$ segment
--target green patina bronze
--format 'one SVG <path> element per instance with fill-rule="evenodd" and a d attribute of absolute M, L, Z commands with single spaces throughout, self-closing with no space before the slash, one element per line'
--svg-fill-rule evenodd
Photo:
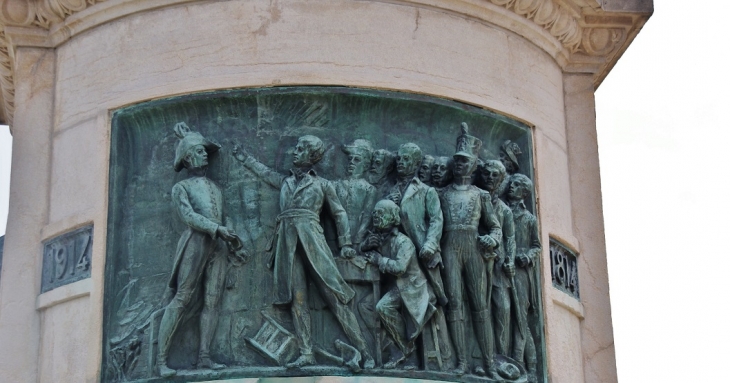
<path fill-rule="evenodd" d="M 197 381 L 241 377 L 335 375 L 355 374 L 460 381 L 546 381 L 540 298 L 540 247 L 532 193 L 531 135 L 528 126 L 489 111 L 453 101 L 403 93 L 336 87 L 294 87 L 235 90 L 189 95 L 130 106 L 113 113 L 105 290 L 103 382 Z"/>

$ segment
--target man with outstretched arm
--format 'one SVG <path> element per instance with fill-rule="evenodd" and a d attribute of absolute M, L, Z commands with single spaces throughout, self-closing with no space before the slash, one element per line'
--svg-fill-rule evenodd
<path fill-rule="evenodd" d="M 348 337 L 363 356 L 364 368 L 374 368 L 374 362 L 355 316 L 348 304 L 356 294 L 340 274 L 331 251 L 325 239 L 319 217 L 323 207 L 327 207 L 336 224 L 341 255 L 346 258 L 354 257 L 356 253 L 351 246 L 351 237 L 347 214 L 343 208 L 331 182 L 318 176 L 312 167 L 322 159 L 325 150 L 323 142 L 316 136 L 308 135 L 300 137 L 293 153 L 293 167 L 287 177 L 260 163 L 239 147 L 234 148 L 234 156 L 247 168 L 273 187 L 280 190 L 280 213 L 277 218 L 275 237 L 272 243 L 274 253 L 269 265 L 274 269 L 274 305 L 290 305 L 295 329 L 300 342 L 300 357 L 286 367 L 296 368 L 315 364 L 311 336 L 311 321 L 308 303 L 308 281 L 313 281 L 321 296 L 337 319 Z"/>

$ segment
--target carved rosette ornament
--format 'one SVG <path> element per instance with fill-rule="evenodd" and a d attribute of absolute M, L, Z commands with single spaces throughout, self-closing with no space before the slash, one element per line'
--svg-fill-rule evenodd
<path fill-rule="evenodd" d="M 626 34 L 626 30 L 619 28 L 584 28 L 582 35 L 582 48 L 585 53 L 594 56 L 600 56 L 609 54 L 617 48 L 625 40 Z"/>

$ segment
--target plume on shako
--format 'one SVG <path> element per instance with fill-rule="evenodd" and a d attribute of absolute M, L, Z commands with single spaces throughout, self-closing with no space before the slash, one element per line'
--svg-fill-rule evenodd
<path fill-rule="evenodd" d="M 480 150 L 482 145 L 482 141 L 476 137 L 469 134 L 469 128 L 466 122 L 461 122 L 461 135 L 457 137 L 456 150 L 455 156 L 463 156 L 476 159 Z"/>
<path fill-rule="evenodd" d="M 179 172 L 184 166 L 184 160 L 186 155 L 190 149 L 198 145 L 202 145 L 206 150 L 210 154 L 218 151 L 221 147 L 220 145 L 212 141 L 205 139 L 200 133 L 191 131 L 189 127 L 184 123 L 182 122 L 175 125 L 174 130 L 176 136 L 180 139 L 176 148 L 174 164 L 174 171 Z"/>

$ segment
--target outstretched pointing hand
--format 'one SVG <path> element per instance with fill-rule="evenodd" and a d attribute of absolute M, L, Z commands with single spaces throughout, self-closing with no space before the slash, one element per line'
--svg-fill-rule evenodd
<path fill-rule="evenodd" d="M 237 144 L 235 145 L 234 145 L 232 154 L 238 161 L 243 162 L 247 159 L 249 155 L 246 151 L 246 150 L 241 147 Z"/>

